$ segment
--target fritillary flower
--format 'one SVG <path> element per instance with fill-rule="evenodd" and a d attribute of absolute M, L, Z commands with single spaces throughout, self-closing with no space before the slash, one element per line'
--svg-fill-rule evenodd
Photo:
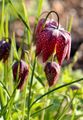
<path fill-rule="evenodd" d="M 22 60 L 21 61 L 17 61 L 14 63 L 12 69 L 13 67 L 13 74 L 14 80 L 18 82 L 17 90 L 18 89 L 22 89 L 23 86 L 25 81 L 27 78 L 29 72 L 29 68 L 27 63 Z"/>
<path fill-rule="evenodd" d="M 59 24 L 59 18 L 57 13 L 58 21 L 58 22 L 57 22 L 52 19 L 50 20 L 51 19 L 47 20 L 47 19 L 50 13 L 54 12 L 55 13 L 57 12 L 52 11 L 50 12 L 49 12 L 47 16 L 45 17 L 47 18 L 44 18 L 40 19 L 36 28 L 35 34 L 36 42 L 36 56 L 41 57 L 43 62 L 46 62 L 54 53 L 57 57 L 57 61 L 58 60 L 60 66 L 63 62 L 65 58 L 66 59 L 68 60 L 70 56 L 71 46 L 71 37 L 70 33 L 62 28 L 63 27 Z"/>
<path fill-rule="evenodd" d="M 10 41 L 7 42 L 5 39 L 4 37 L 4 39 L 0 41 L 0 60 L 3 60 L 4 63 L 8 58 L 10 53 L 11 46 L 11 42 L 10 38 L 6 38 Z"/>
<path fill-rule="evenodd" d="M 44 68 L 45 73 L 49 86 L 49 87 L 55 85 L 59 77 L 60 73 L 60 68 L 59 64 L 58 64 L 55 62 L 47 62 L 45 66 L 45 70 Z"/>

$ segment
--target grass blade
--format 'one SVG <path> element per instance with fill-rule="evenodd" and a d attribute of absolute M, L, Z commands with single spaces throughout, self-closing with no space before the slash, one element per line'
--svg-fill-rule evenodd
<path fill-rule="evenodd" d="M 71 32 L 71 31 L 73 20 L 73 16 L 71 16 L 69 20 L 68 26 L 67 30 L 69 31 L 67 32 Z"/>
<path fill-rule="evenodd" d="M 8 0 L 14 10 L 17 14 L 18 16 L 24 24 L 29 31 L 31 32 L 29 27 L 24 19 L 16 9 L 12 3 L 11 0 Z"/>
<path fill-rule="evenodd" d="M 44 110 L 48 109 L 54 105 L 52 104 L 48 106 L 44 108 L 43 108 L 36 112 L 30 115 L 33 116 L 43 111 Z"/>
<path fill-rule="evenodd" d="M 55 91 L 64 87 L 66 87 L 74 83 L 79 82 L 83 80 L 83 78 L 76 80 L 72 82 L 70 82 L 66 84 L 60 86 L 49 91 L 42 95 L 33 102 L 30 106 L 31 107 L 38 101 L 49 94 Z"/>
<path fill-rule="evenodd" d="M 29 120 L 29 116 L 30 108 L 30 103 L 31 91 L 33 79 L 35 69 L 36 61 L 36 55 L 35 57 L 33 65 L 33 68 L 31 77 L 29 90 L 28 103 L 28 120 Z"/>
<path fill-rule="evenodd" d="M 0 85 L 4 90 L 4 91 L 7 95 L 10 99 L 10 95 L 7 89 L 4 84 L 0 81 Z"/>
<path fill-rule="evenodd" d="M 39 0 L 38 10 L 37 17 L 38 18 L 40 16 L 42 8 L 43 2 L 43 0 Z"/>

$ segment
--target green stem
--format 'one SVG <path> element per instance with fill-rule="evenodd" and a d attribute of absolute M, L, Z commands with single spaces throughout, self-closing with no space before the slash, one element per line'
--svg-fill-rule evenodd
<path fill-rule="evenodd" d="M 0 81 L 0 84 L 6 93 L 9 98 L 10 98 L 10 95 L 7 89 L 4 84 Z"/>
<path fill-rule="evenodd" d="M 57 29 L 59 28 L 59 17 L 58 13 L 53 10 L 49 12 L 46 17 L 44 22 L 43 27 L 44 27 L 47 20 L 47 19 L 51 13 L 55 13 L 57 17 L 57 22 L 58 20 L 57 24 L 58 22 Z"/>
<path fill-rule="evenodd" d="M 42 78 L 40 78 L 40 77 L 36 71 L 34 71 L 34 75 L 35 77 L 44 88 L 45 86 L 43 82 L 42 83 Z M 27 54 L 28 58 L 27 60 L 29 61 L 27 61 L 30 66 L 31 71 L 33 68 L 30 62 L 29 54 L 26 50 L 25 53 Z"/>
<path fill-rule="evenodd" d="M 13 107 L 13 104 L 16 93 L 16 89 L 15 89 L 11 97 L 10 96 L 10 100 L 8 101 L 6 109 L 8 108 L 8 112 L 6 114 L 6 120 L 10 120 L 12 107 Z"/>
<path fill-rule="evenodd" d="M 6 88 L 8 88 L 8 82 L 9 80 L 8 80 L 8 61 L 5 62 L 4 64 L 4 81 L 3 82 L 4 82 L 4 84 L 5 84 Z M 7 95 L 6 94 L 4 96 L 5 97 L 5 105 L 7 104 Z M 7 80 L 8 80 L 8 81 Z"/>
<path fill-rule="evenodd" d="M 30 106 L 30 108 L 38 101 L 49 94 L 57 90 L 70 85 L 74 83 L 79 82 L 83 80 L 83 78 L 76 80 L 72 82 L 70 82 L 66 84 L 60 86 L 49 91 L 42 95 L 33 102 Z"/>
<path fill-rule="evenodd" d="M 5 2 L 4 0 L 2 2 L 2 12 L 1 25 L 1 29 L 2 35 L 3 37 L 5 33 L 4 32 L 4 12 L 5 8 L 4 10 Z"/>
<path fill-rule="evenodd" d="M 71 31 L 73 20 L 73 16 L 71 16 L 69 20 L 68 26 L 67 30 L 69 31 L 67 32 L 71 32 Z"/>
<path fill-rule="evenodd" d="M 11 96 L 9 95 L 10 98 L 6 105 L 4 106 L 0 112 L 0 116 L 4 115 L 5 120 L 11 120 L 9 119 L 10 117 L 11 111 L 13 104 L 16 93 L 16 88 L 18 87 L 16 87 L 13 92 Z M 6 89 L 7 94 L 9 94 L 7 91 Z"/>
<path fill-rule="evenodd" d="M 26 84 L 24 88 L 24 91 L 23 91 L 23 104 L 22 104 L 22 111 L 23 111 L 23 114 L 22 114 L 22 120 L 24 120 L 25 119 L 26 95 L 28 95 L 26 94 L 26 89 L 27 89 L 27 83 Z M 27 81 L 26 81 L 27 82 Z"/>
<path fill-rule="evenodd" d="M 1 107 L 2 109 L 5 104 L 5 98 L 4 97 L 3 90 L 0 86 L 0 101 Z"/>
<path fill-rule="evenodd" d="M 36 61 L 36 55 L 35 57 L 33 67 L 31 78 L 29 90 L 28 103 L 28 120 L 29 120 L 29 118 L 30 114 L 29 116 L 30 110 L 30 106 L 31 100 L 30 102 L 31 98 L 30 100 L 31 95 L 31 91 L 33 80 L 34 73 L 35 69 Z"/>
<path fill-rule="evenodd" d="M 39 0 L 38 10 L 37 17 L 39 17 L 41 13 L 43 2 L 43 0 Z"/>

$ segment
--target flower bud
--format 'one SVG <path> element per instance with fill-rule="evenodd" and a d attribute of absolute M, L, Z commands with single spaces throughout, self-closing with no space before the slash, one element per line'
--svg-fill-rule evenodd
<path fill-rule="evenodd" d="M 55 62 L 47 62 L 45 66 L 45 70 L 44 68 L 45 73 L 49 86 L 49 87 L 54 85 L 54 83 L 55 85 L 59 77 L 60 72 L 60 68 L 59 64 L 58 64 Z"/>
<path fill-rule="evenodd" d="M 22 89 L 23 86 L 25 81 L 27 78 L 29 71 L 28 63 L 27 65 L 22 59 L 21 61 L 17 61 L 14 63 L 12 69 L 13 67 L 13 74 L 14 80 L 18 82 L 17 90 L 18 89 Z"/>
<path fill-rule="evenodd" d="M 10 53 L 11 46 L 11 43 L 9 42 L 4 41 L 6 40 L 1 40 L 0 43 L 0 60 L 3 60 L 4 63 L 8 58 Z"/>

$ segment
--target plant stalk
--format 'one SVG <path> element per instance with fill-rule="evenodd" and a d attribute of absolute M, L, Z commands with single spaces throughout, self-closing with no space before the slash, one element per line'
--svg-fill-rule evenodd
<path fill-rule="evenodd" d="M 33 80 L 34 73 L 35 69 L 36 61 L 36 55 L 35 57 L 33 65 L 33 68 L 31 78 L 29 90 L 28 103 L 28 120 L 29 120 L 30 114 L 30 108 L 31 100 L 30 102 L 31 98 L 30 100 L 31 95 L 31 91 Z"/>

